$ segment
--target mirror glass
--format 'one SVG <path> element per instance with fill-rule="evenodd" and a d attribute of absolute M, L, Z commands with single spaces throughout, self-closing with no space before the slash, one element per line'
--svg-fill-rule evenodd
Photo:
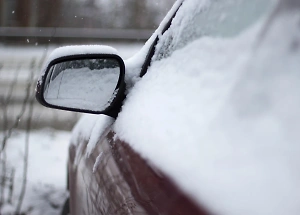
<path fill-rule="evenodd" d="M 93 111 L 102 111 L 106 109 L 113 99 L 117 92 L 116 88 L 120 75 L 120 66 L 118 60 L 111 58 L 104 59 L 85 59 L 65 61 L 52 65 L 50 68 L 45 81 L 44 90 L 44 99 L 49 104 L 61 107 Z"/>

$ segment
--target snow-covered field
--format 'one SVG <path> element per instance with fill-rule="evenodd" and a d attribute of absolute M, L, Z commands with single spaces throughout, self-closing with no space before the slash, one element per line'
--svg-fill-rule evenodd
<path fill-rule="evenodd" d="M 51 129 L 47 129 L 32 131 L 29 135 L 29 151 L 27 187 L 22 209 L 23 212 L 29 215 L 36 215 L 45 214 L 54 215 L 59 213 L 64 202 L 67 197 L 66 186 L 67 155 L 70 136 L 70 132 L 64 132 Z M 12 214 L 13 213 L 18 202 L 23 178 L 23 164 L 26 136 L 26 132 L 20 130 L 14 132 L 7 144 L 7 163 L 8 169 L 15 169 L 14 186 L 13 193 L 12 204 L 5 204 L 0 213 L 4 215 Z M 0 133 L 1 140 L 3 134 Z M 8 192 L 6 192 L 6 197 L 8 197 Z"/>

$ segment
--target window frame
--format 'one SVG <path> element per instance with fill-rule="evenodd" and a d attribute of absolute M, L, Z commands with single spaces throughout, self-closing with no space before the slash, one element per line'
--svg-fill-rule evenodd
<path fill-rule="evenodd" d="M 156 45 L 158 44 L 159 40 L 160 40 L 158 34 L 155 39 L 151 45 L 146 56 L 145 60 L 143 64 L 140 72 L 140 76 L 141 78 L 147 73 L 151 63 L 152 58 L 155 53 L 156 49 Z M 163 29 L 161 33 L 162 36 L 170 27 L 174 18 L 176 17 L 177 13 L 181 7 L 183 3 L 181 3 L 174 13 L 170 19 L 166 24 Z"/>

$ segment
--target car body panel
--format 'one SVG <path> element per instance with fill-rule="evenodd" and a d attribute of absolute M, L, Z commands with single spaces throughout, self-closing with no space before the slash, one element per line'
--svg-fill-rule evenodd
<path fill-rule="evenodd" d="M 127 144 L 115 138 L 115 135 L 109 127 L 103 134 L 92 153 L 87 157 L 85 153 L 88 140 L 82 141 L 79 149 L 81 152 L 80 158 L 76 157 L 76 145 L 72 143 L 69 152 L 69 189 L 73 191 L 70 194 L 70 210 L 72 215 L 83 214 L 180 214 L 207 214 L 204 210 L 198 207 L 174 185 L 172 181 L 165 176 L 156 168 L 150 165 L 142 158 Z"/>

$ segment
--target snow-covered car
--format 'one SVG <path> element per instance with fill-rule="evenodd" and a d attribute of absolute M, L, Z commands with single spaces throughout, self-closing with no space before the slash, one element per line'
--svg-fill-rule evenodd
<path fill-rule="evenodd" d="M 213 214 L 245 215 L 249 214 L 276 215 L 300 213 L 300 66 L 300 0 L 178 0 L 149 40 L 137 54 L 124 62 L 114 48 L 103 46 L 75 46 L 59 48 L 50 55 L 37 86 L 36 96 L 39 102 L 47 107 L 93 114 L 83 116 L 73 130 L 69 153 L 68 172 L 71 214 L 180 214 L 184 215 Z"/>

